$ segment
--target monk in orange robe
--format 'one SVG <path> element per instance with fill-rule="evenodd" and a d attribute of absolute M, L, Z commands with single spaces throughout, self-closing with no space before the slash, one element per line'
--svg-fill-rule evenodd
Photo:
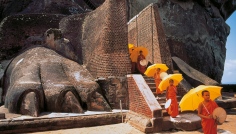
<path fill-rule="evenodd" d="M 179 113 L 177 100 L 176 93 L 177 95 L 177 90 L 176 86 L 172 85 L 174 84 L 174 80 L 172 79 L 170 79 L 169 82 L 169 86 L 167 87 L 166 96 L 166 100 L 167 100 L 171 99 L 171 103 L 169 107 L 167 109 L 168 114 L 172 117 L 175 118 Z"/>
<path fill-rule="evenodd" d="M 217 125 L 214 119 L 213 120 L 213 116 L 212 114 L 215 108 L 219 107 L 218 106 L 214 100 L 213 102 L 210 98 L 210 94 L 209 91 L 205 90 L 203 91 L 202 92 L 202 96 L 204 99 L 204 101 L 203 102 L 199 104 L 198 110 L 198 114 L 201 118 L 202 119 L 201 123 L 204 134 L 217 134 Z"/>
<path fill-rule="evenodd" d="M 137 58 L 137 67 L 139 72 L 143 75 L 144 75 L 144 73 L 146 70 L 146 66 L 142 66 L 140 63 L 141 60 L 145 60 L 145 56 L 141 53 L 144 53 L 141 51 L 140 50 L 139 55 Z"/>
<path fill-rule="evenodd" d="M 153 77 L 155 81 L 156 87 L 156 93 L 158 94 L 162 94 L 162 90 L 161 92 L 160 89 L 158 87 L 161 81 L 160 74 L 160 68 L 157 68 L 155 74 L 154 72 L 154 77 Z"/>

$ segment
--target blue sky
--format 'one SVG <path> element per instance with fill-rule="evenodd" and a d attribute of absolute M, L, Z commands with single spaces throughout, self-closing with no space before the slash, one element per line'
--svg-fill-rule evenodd
<path fill-rule="evenodd" d="M 236 84 L 236 10 L 226 21 L 226 22 L 230 27 L 230 33 L 227 39 L 226 46 L 226 58 L 225 63 L 224 72 L 221 83 L 224 84 Z"/>

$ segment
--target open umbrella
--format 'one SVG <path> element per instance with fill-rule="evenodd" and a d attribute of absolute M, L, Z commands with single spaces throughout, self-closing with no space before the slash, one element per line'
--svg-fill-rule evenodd
<path fill-rule="evenodd" d="M 166 72 L 169 68 L 165 65 L 167 64 L 154 64 L 150 66 L 149 66 L 145 72 L 144 74 L 149 77 L 153 77 L 155 73 L 157 68 L 160 68 L 160 72 Z"/>
<path fill-rule="evenodd" d="M 201 94 L 203 90 L 205 90 L 209 91 L 210 95 L 210 99 L 213 100 L 220 96 L 221 96 L 221 91 L 222 87 L 216 86 L 209 86 L 201 85 L 197 87 L 192 89 L 186 94 L 184 95 L 179 104 L 179 105 L 181 109 L 181 111 L 193 111 L 197 109 L 199 105 L 204 99 L 202 98 L 202 94 Z"/>
<path fill-rule="evenodd" d="M 136 47 L 132 44 L 128 44 L 129 51 L 130 55 Z"/>
<path fill-rule="evenodd" d="M 148 49 L 144 47 L 135 47 L 133 51 L 130 56 L 132 62 L 137 62 L 137 57 L 139 56 L 139 52 L 142 51 L 143 51 L 143 55 L 146 57 L 148 53 Z"/>
<path fill-rule="evenodd" d="M 182 74 L 171 74 L 167 75 L 167 76 L 163 78 L 158 87 L 161 91 L 166 90 L 169 85 L 169 80 L 172 79 L 173 79 L 174 83 L 174 86 L 177 86 L 182 79 L 183 79 Z"/>

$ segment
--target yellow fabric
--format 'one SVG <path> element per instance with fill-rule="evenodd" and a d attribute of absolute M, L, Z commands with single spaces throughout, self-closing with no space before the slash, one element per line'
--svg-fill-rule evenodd
<path fill-rule="evenodd" d="M 146 57 L 148 53 L 148 49 L 144 47 L 134 47 L 134 49 L 130 56 L 132 62 L 137 62 L 137 59 L 139 55 L 139 51 L 143 51 L 143 53 L 141 53 L 145 56 L 143 57 Z"/>
<path fill-rule="evenodd" d="M 209 91 L 210 95 L 210 99 L 213 100 L 220 96 L 221 96 L 221 91 L 222 87 L 218 86 L 209 86 L 201 85 L 197 87 L 192 89 L 186 94 L 184 95 L 179 104 L 179 105 L 181 109 L 181 111 L 193 111 L 197 109 L 200 103 L 204 100 L 201 93 L 204 89 L 205 90 Z"/>
<path fill-rule="evenodd" d="M 144 74 L 149 77 L 153 77 L 155 73 L 157 68 L 160 68 L 160 72 L 166 72 L 169 68 L 165 65 L 167 64 L 154 64 L 150 66 L 149 66 L 145 72 Z"/>
<path fill-rule="evenodd" d="M 163 78 L 158 87 L 161 91 L 166 90 L 169 85 L 169 80 L 171 79 L 175 80 L 174 81 L 173 85 L 176 86 L 177 86 L 182 79 L 183 79 L 182 74 L 169 74 L 168 76 L 164 77 L 164 80 Z"/>

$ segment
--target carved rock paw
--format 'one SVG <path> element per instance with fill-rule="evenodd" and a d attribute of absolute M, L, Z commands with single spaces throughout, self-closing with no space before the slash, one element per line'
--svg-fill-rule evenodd
<path fill-rule="evenodd" d="M 82 113 L 86 110 L 106 111 L 110 111 L 111 108 L 104 97 L 99 93 L 100 88 L 91 75 L 87 70 L 75 62 L 65 58 L 61 56 L 54 51 L 43 47 L 36 47 L 28 50 L 14 58 L 7 69 L 4 78 L 4 84 L 3 89 L 4 91 L 3 98 L 5 98 L 5 107 L 8 107 L 9 112 L 16 113 L 24 114 L 34 116 L 39 116 L 40 113 L 44 111 L 53 112 L 65 112 Z"/>

